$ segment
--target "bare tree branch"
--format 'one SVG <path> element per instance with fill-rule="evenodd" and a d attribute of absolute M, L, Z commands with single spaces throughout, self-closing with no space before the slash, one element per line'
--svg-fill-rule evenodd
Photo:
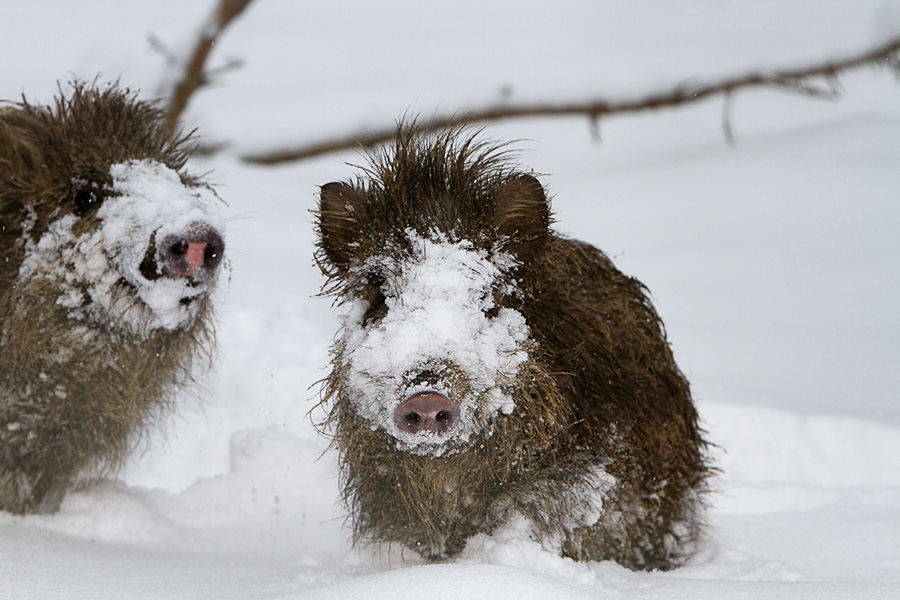
<path fill-rule="evenodd" d="M 181 78 L 173 89 L 167 105 L 164 124 L 170 131 L 174 131 L 178 126 L 179 120 L 191 96 L 196 90 L 209 82 L 210 78 L 204 67 L 206 61 L 219 36 L 232 20 L 238 16 L 252 0 L 220 0 L 210 17 L 209 22 L 201 31 L 189 59 L 185 63 L 185 69 Z"/>
<path fill-rule="evenodd" d="M 417 124 L 424 131 L 433 131 L 468 123 L 495 121 L 513 118 L 584 115 L 596 124 L 602 116 L 647 111 L 694 102 L 710 96 L 724 95 L 726 99 L 725 118 L 726 125 L 731 102 L 736 91 L 754 87 L 772 87 L 817 98 L 834 99 L 841 97 L 838 75 L 855 68 L 882 64 L 897 71 L 900 63 L 900 36 L 882 45 L 860 54 L 843 59 L 791 70 L 750 73 L 708 84 L 691 85 L 683 84 L 671 90 L 636 99 L 620 101 L 596 100 L 585 102 L 522 105 L 502 104 L 479 109 L 460 111 L 448 116 L 438 116 Z M 395 133 L 396 127 L 392 126 L 366 133 L 359 133 L 340 138 L 328 139 L 291 149 L 244 156 L 244 160 L 252 163 L 271 164 L 301 160 L 341 150 L 371 147 L 390 140 Z M 726 136 L 730 135 L 730 126 L 726 126 Z M 822 78 L 824 83 L 813 81 Z"/>

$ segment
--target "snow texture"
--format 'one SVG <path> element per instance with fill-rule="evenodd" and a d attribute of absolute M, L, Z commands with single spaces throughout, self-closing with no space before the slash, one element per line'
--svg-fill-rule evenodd
<path fill-rule="evenodd" d="M 517 263 L 509 254 L 499 253 L 489 256 L 466 241 L 452 243 L 437 231 L 431 240 L 408 230 L 409 252 L 388 248 L 384 255 L 370 258 L 359 268 L 361 281 L 369 274 L 380 278 L 387 311 L 386 317 L 366 323 L 363 319 L 369 304 L 364 300 L 351 301 L 343 321 L 342 358 L 354 407 L 374 428 L 381 427 L 416 453 L 442 454 L 448 441 L 465 443 L 491 412 L 510 414 L 516 406 L 509 391 L 520 366 L 528 358 L 527 345 L 530 332 L 523 316 L 511 308 L 499 308 L 493 317 L 495 292 L 508 297 L 517 293 L 506 274 Z M 412 434 L 399 430 L 393 418 L 396 407 L 412 395 L 427 391 L 439 392 L 457 403 L 461 412 L 458 424 L 446 433 L 420 432 Z M 431 373 L 437 381 L 422 381 L 423 373 Z"/>
<path fill-rule="evenodd" d="M 206 188 L 186 188 L 175 171 L 158 162 L 144 160 L 115 164 L 109 169 L 113 184 L 97 214 L 100 224 L 93 232 L 77 235 L 72 231 L 79 221 L 75 215 L 69 214 L 54 221 L 36 243 L 26 235 L 26 252 L 20 272 L 20 279 L 45 278 L 54 281 L 60 292 L 58 304 L 66 308 L 72 318 L 112 324 L 141 336 L 160 328 L 171 330 L 189 324 L 196 313 L 197 304 L 181 301 L 207 293 L 209 282 L 196 282 L 184 277 L 159 277 L 149 281 L 141 272 L 140 267 L 154 239 L 162 240 L 171 235 L 181 235 L 197 224 L 208 224 L 223 233 L 224 227 L 221 218 L 211 211 L 214 195 Z M 133 293 L 122 293 L 120 282 L 123 278 L 131 287 Z M 34 224 L 25 222 L 26 232 Z"/>
<path fill-rule="evenodd" d="M 366 132 L 407 112 L 425 115 L 498 102 L 628 97 L 752 71 L 791 68 L 855 53 L 900 34 L 898 0 L 759 0 L 436 2 L 334 0 L 325 4 L 257 1 L 219 39 L 210 57 L 213 70 L 235 57 L 245 64 L 194 95 L 184 125 L 226 150 L 191 163 L 191 171 L 208 173 L 223 199 L 232 275 L 216 288 L 219 352 L 217 369 L 204 381 L 202 405 L 190 400 L 136 452 L 119 479 L 68 494 L 58 514 L 20 517 L 0 512 L 0 599 L 172 598 L 345 600 L 681 598 L 893 599 L 900 597 L 900 217 L 900 87 L 887 69 L 861 69 L 841 78 L 843 98 L 831 103 L 769 89 L 737 93 L 727 114 L 736 143 L 723 140 L 721 102 L 713 99 L 676 109 L 602 119 L 598 144 L 582 119 L 514 119 L 489 126 L 488 137 L 516 142 L 522 164 L 536 171 L 551 192 L 558 230 L 603 248 L 625 272 L 647 283 L 692 390 L 720 472 L 709 498 L 710 539 L 694 561 L 670 573 L 633 573 L 611 563 L 576 563 L 546 551 L 518 522 L 470 541 L 460 560 L 430 565 L 395 547 L 351 548 L 339 491 L 336 457 L 311 423 L 324 415 L 314 408 L 339 323 L 328 299 L 316 297 L 323 280 L 313 261 L 312 209 L 321 183 L 349 178 L 362 160 L 356 151 L 271 168 L 242 163 L 242 153 L 289 146 L 337 132 Z M 143 42 L 151 32 L 176 53 L 190 46 L 213 3 L 4 0 L 0 12 L 3 67 L 0 98 L 48 103 L 66 78 L 118 80 L 151 96 L 163 79 L 164 60 Z"/>

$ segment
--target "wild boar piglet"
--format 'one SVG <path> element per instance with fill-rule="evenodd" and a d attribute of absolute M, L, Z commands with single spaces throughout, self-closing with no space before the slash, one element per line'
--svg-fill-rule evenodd
<path fill-rule="evenodd" d="M 318 244 L 317 259 L 327 279 L 325 288 L 345 311 L 322 396 L 330 414 L 324 426 L 340 456 L 343 492 L 350 510 L 356 541 L 397 541 L 431 558 L 456 556 L 473 535 L 492 532 L 518 514 L 527 519 L 533 537 L 562 555 L 580 560 L 614 560 L 634 570 L 669 569 L 683 564 L 701 539 L 702 496 L 709 470 L 688 383 L 674 361 L 662 324 L 640 282 L 619 272 L 603 251 L 554 232 L 547 194 L 537 178 L 517 168 L 505 146 L 485 142 L 464 130 L 425 134 L 403 124 L 391 146 L 374 153 L 358 179 L 323 185 L 317 214 Z"/>
<path fill-rule="evenodd" d="M 224 226 L 215 210 L 216 196 L 209 186 L 185 171 L 189 139 L 164 129 L 160 110 L 115 85 L 100 87 L 77 83 L 48 107 L 23 101 L 0 108 L 0 452 L 0 509 L 18 513 L 55 511 L 65 493 L 83 477 L 120 466 L 139 435 L 161 410 L 171 405 L 175 391 L 188 382 L 197 358 L 207 365 L 214 345 L 211 297 L 224 255 Z"/>

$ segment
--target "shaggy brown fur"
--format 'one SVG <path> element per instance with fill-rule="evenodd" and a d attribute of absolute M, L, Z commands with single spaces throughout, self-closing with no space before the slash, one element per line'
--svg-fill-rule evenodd
<path fill-rule="evenodd" d="M 101 224 L 97 212 L 111 186 L 110 165 L 147 158 L 180 173 L 183 185 L 197 189 L 202 183 L 182 171 L 186 160 L 186 138 L 173 137 L 162 128 L 160 111 L 114 86 L 101 89 L 74 83 L 72 92 L 49 108 L 24 102 L 0 108 L 0 509 L 18 513 L 56 510 L 65 492 L 84 476 L 119 467 L 148 421 L 170 403 L 174 389 L 189 380 L 195 358 L 208 363 L 213 340 L 212 316 L 207 292 L 181 301 L 192 306 L 193 318 L 181 326 L 138 331 L 111 320 L 75 317 L 61 303 L 60 279 L 49 273 L 22 274 L 23 261 L 52 225 L 71 214 L 79 218 L 71 230 L 75 236 L 96 231 Z M 116 283 L 116 293 L 132 302 L 133 290 L 123 279 Z M 150 279 L 163 278 L 150 257 L 143 271 Z M 58 261 L 60 268 L 70 267 L 61 255 Z"/>
<path fill-rule="evenodd" d="M 514 388 L 515 408 L 511 414 L 481 415 L 488 425 L 458 451 L 432 456 L 410 452 L 382 429 L 374 427 L 355 412 L 344 358 L 349 349 L 340 338 L 333 350 L 333 371 L 326 381 L 323 401 L 331 406 L 326 426 L 340 455 L 344 494 L 351 511 L 356 541 L 398 541 L 428 557 L 450 557 L 460 552 L 471 535 L 491 532 L 517 512 L 530 520 L 534 537 L 577 560 L 614 560 L 631 569 L 670 569 L 684 563 L 701 537 L 702 494 L 708 470 L 688 383 L 676 366 L 661 323 L 640 282 L 620 273 L 604 253 L 585 243 L 564 238 L 551 230 L 549 203 L 537 178 L 516 172 L 503 148 L 482 143 L 457 131 L 419 136 L 412 128 L 402 126 L 392 147 L 375 155 L 360 180 L 323 185 L 318 215 L 319 251 L 316 256 L 328 281 L 324 289 L 342 301 L 364 299 L 367 303 L 366 324 L 386 315 L 381 278 L 365 271 L 366 260 L 385 252 L 403 253 L 409 245 L 407 230 L 454 241 L 469 240 L 475 248 L 513 253 L 520 263 L 510 276 L 520 293 L 496 300 L 523 313 L 532 335 L 528 362 L 517 375 Z"/>

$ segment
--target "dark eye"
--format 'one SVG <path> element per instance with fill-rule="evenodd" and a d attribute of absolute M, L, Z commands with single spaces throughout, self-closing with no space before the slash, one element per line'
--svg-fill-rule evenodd
<path fill-rule="evenodd" d="M 387 314 L 387 307 L 385 303 L 386 299 L 382 290 L 385 281 L 379 276 L 373 276 L 366 285 L 364 292 L 364 299 L 368 302 L 369 306 L 364 316 L 363 321 L 364 325 L 374 320 L 379 320 Z"/>
<path fill-rule="evenodd" d="M 97 207 L 102 203 L 104 196 L 101 189 L 93 185 L 88 185 L 77 190 L 74 197 L 75 209 L 80 214 L 85 214 L 90 210 Z"/>

